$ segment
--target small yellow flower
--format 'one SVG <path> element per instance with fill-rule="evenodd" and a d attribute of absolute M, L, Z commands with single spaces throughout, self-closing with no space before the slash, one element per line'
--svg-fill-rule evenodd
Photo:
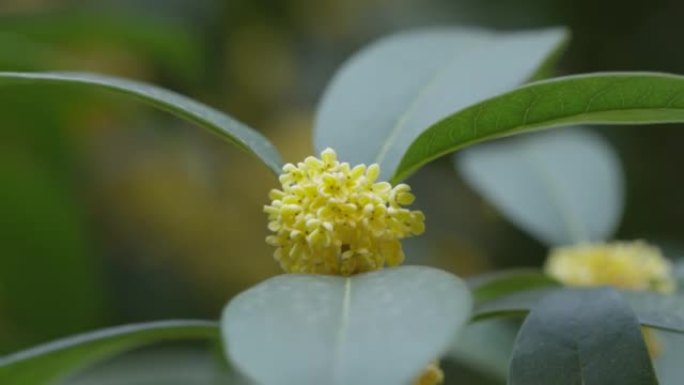
<path fill-rule="evenodd" d="M 433 362 L 428 365 L 423 371 L 419 377 L 414 381 L 413 385 L 436 385 L 441 384 L 444 380 L 444 376 L 443 372 L 440 367 L 438 362 Z"/>
<path fill-rule="evenodd" d="M 347 163 L 340 163 L 332 149 L 327 149 L 321 153 L 321 158 L 309 157 L 296 165 L 286 164 L 279 179 L 283 189 L 275 189 L 270 192 L 271 204 L 263 207 L 269 218 L 269 228 L 274 234 L 267 237 L 266 242 L 278 248 L 273 255 L 286 272 L 349 275 L 401 264 L 404 258 L 400 240 L 406 237 L 424 233 L 424 216 L 422 212 L 409 210 L 403 207 L 413 203 L 414 197 L 408 185 L 402 184 L 392 187 L 388 182 L 376 182 L 380 170 L 378 164 L 351 166 Z"/>
<path fill-rule="evenodd" d="M 671 263 L 662 254 L 658 248 L 641 241 L 617 242 L 602 244 L 594 244 L 563 247 L 552 250 L 545 266 L 546 273 L 564 284 L 571 286 L 589 286 L 608 285 L 620 288 L 642 291 L 648 290 L 665 294 L 672 293 L 676 287 L 676 282 L 673 277 Z"/>

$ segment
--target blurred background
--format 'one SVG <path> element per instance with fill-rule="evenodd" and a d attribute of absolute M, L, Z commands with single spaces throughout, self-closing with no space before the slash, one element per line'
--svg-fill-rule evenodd
<path fill-rule="evenodd" d="M 258 162 L 208 133 L 150 108 L 105 93 L 6 86 L 0 93 L 0 354 L 78 332 L 117 324 L 171 318 L 217 319 L 225 302 L 234 294 L 280 271 L 271 257 L 273 250 L 264 243 L 266 219 L 261 210 L 277 180 Z M 466 25 L 508 30 L 562 25 L 570 27 L 574 37 L 558 68 L 559 75 L 602 70 L 650 70 L 684 73 L 684 51 L 674 48 L 684 34 L 684 2 L 672 0 L 635 1 L 541 0 L 81 0 L 1 0 L 0 5 L 0 70 L 63 70 L 94 71 L 148 81 L 201 100 L 257 128 L 276 144 L 287 161 L 296 161 L 312 153 L 311 128 L 316 103 L 330 77 L 345 58 L 364 45 L 388 33 L 423 26 Z M 464 276 L 502 267 L 541 265 L 547 249 L 514 227 L 463 183 L 447 160 L 433 164 L 412 181 L 420 205 L 427 213 L 428 234 L 422 240 L 406 245 L 413 263 L 439 266 Z M 627 173 L 627 205 L 618 238 L 644 238 L 670 246 L 673 254 L 684 237 L 684 205 L 676 203 L 684 191 L 679 164 L 684 164 L 679 142 L 682 127 L 674 125 L 649 128 L 610 128 L 599 131 L 616 146 Z M 451 379 L 470 374 L 446 364 Z M 490 383 L 472 378 L 469 383 Z"/>

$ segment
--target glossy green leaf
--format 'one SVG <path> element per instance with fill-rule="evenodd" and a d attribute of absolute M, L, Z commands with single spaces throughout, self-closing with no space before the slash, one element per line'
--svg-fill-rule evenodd
<path fill-rule="evenodd" d="M 129 325 L 105 329 L 60 340 L 6 356 L 0 358 L 0 383 L 5 384 L 38 385 L 47 384 L 74 371 L 121 352 L 144 345 L 163 341 L 193 339 L 213 339 L 218 338 L 218 328 L 215 323 L 204 321 L 162 321 Z"/>
<path fill-rule="evenodd" d="M 525 316 L 535 304 L 548 294 L 556 290 L 556 288 L 544 288 L 537 289 L 518 291 L 488 300 L 477 302 L 472 315 L 473 320 L 482 320 L 495 317 Z"/>
<path fill-rule="evenodd" d="M 392 178 L 394 182 L 402 180 L 430 161 L 469 145 L 487 140 L 532 130 L 581 124 L 639 124 L 684 122 L 684 76 L 654 73 L 598 73 L 586 75 L 564 77 L 533 83 L 481 102 L 454 113 L 426 129 L 408 148 Z"/>
<path fill-rule="evenodd" d="M 0 72 L 0 85 L 63 86 L 79 86 L 85 88 L 107 90 L 137 99 L 205 128 L 258 158 L 275 173 L 279 174 L 281 170 L 281 158 L 277 151 L 267 139 L 254 130 L 221 112 L 180 94 L 148 84 L 136 81 L 110 76 L 86 73 L 40 73 Z"/>
<path fill-rule="evenodd" d="M 624 202 L 624 179 L 620 161 L 612 147 L 600 136 L 592 132 L 578 129 L 563 129 L 511 138 L 491 143 L 484 143 L 464 150 L 455 157 L 456 165 L 465 181 L 485 198 L 512 222 L 541 242 L 549 246 L 554 246 L 601 241 L 612 238 L 621 218 Z"/>
<path fill-rule="evenodd" d="M 536 305 L 521 327 L 513 351 L 509 374 L 509 385 L 654 385 L 658 384 L 637 318 L 618 292 L 608 288 L 598 289 L 565 289 L 549 294 Z"/>
<path fill-rule="evenodd" d="M 483 274 L 469 278 L 466 281 L 473 294 L 476 304 L 505 296 L 517 292 L 542 288 L 558 286 L 557 282 L 541 271 L 537 269 L 522 269 L 512 269 Z"/>
<path fill-rule="evenodd" d="M 227 306 L 222 317 L 222 330 L 226 343 L 228 355 L 239 369 L 260 384 L 345 385 L 409 384 L 431 360 L 436 359 L 447 351 L 453 339 L 470 317 L 471 301 L 468 289 L 460 279 L 446 272 L 429 267 L 403 266 L 349 277 L 309 275 L 283 275 L 268 280 L 237 296 Z"/>
<path fill-rule="evenodd" d="M 639 292 L 624 290 L 619 291 L 638 317 L 640 323 L 645 326 L 671 332 L 684 333 L 684 297 L 678 294 L 666 295 L 649 292 Z M 496 317 L 525 316 L 537 303 L 550 294 L 560 290 L 557 288 L 548 287 L 519 291 L 492 297 L 488 300 L 477 302 L 472 315 L 474 320 L 482 320 Z"/>
<path fill-rule="evenodd" d="M 517 32 L 495 32 L 477 29 L 451 28 L 412 31 L 395 35 L 374 43 L 351 58 L 336 75 L 326 90 L 319 107 L 315 122 L 314 141 L 317 151 L 333 146 L 340 158 L 351 163 L 379 163 L 383 180 L 389 177 L 411 142 L 427 127 L 448 115 L 471 104 L 515 87 L 536 75 L 537 71 L 566 39 L 565 30 L 557 29 Z"/>

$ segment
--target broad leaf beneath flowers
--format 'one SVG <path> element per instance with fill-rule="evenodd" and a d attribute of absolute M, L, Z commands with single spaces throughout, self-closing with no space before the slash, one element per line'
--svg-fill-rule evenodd
<path fill-rule="evenodd" d="M 289 274 L 272 278 L 235 297 L 225 308 L 222 320 L 222 330 L 229 358 L 247 375 L 262 385 L 318 385 L 322 384 L 345 385 L 409 384 L 428 363 L 446 352 L 459 331 L 470 317 L 471 301 L 468 289 L 460 279 L 446 272 L 429 267 L 403 266 L 349 277 Z"/>

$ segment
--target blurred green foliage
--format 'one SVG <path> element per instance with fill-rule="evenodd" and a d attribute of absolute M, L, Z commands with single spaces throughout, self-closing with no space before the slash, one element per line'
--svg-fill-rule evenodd
<path fill-rule="evenodd" d="M 64 137 L 63 127 L 67 121 L 64 112 L 68 100 L 47 92 L 39 96 L 49 103 L 35 103 L 36 95 L 10 88 L 0 98 L 0 104 L 7 109 L 3 116 L 3 126 L 0 143 L 0 177 L 3 185 L 0 191 L 0 227 L 2 231 L 2 257 L 0 261 L 0 300 L 3 316 L 3 351 L 69 333 L 101 325 L 105 308 L 105 297 L 100 260 L 92 247 L 92 235 L 88 230 L 83 206 L 74 185 L 71 149 Z"/>

